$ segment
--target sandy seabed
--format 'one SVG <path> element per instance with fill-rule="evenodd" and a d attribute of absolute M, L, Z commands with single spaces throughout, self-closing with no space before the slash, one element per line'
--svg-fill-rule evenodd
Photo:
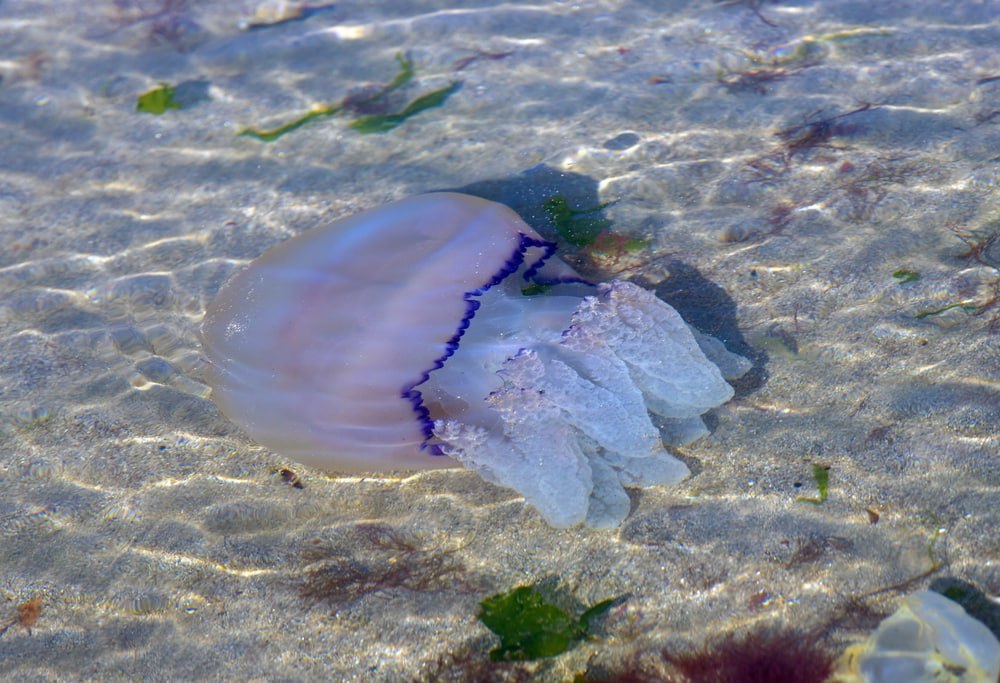
<path fill-rule="evenodd" d="M 22 680 L 464 680 L 497 642 L 476 618 L 481 599 L 539 581 L 569 607 L 621 596 L 595 638 L 552 660 L 477 671 L 489 680 L 570 680 L 575 674 L 608 675 L 628 667 L 667 674 L 659 651 L 682 652 L 723 634 L 782 627 L 815 633 L 834 652 L 861 638 L 907 594 L 936 580 L 963 580 L 994 597 L 1000 594 L 1000 156 L 1000 6 L 995 2 L 730 2 L 647 0 L 560 2 L 369 2 L 307 3 L 3 1 L 0 10 L 0 418 L 0 622 L 18 621 L 18 605 L 40 597 L 42 609 L 30 630 L 17 622 L 0 638 L 0 677 Z M 463 470 L 340 476 L 309 470 L 259 447 L 216 410 L 200 380 L 197 329 L 207 303 L 231 274 L 274 243 L 361 209 L 436 189 L 459 189 L 507 202 L 552 238 L 541 205 L 557 194 L 579 210 L 605 203 L 610 235 L 590 247 L 568 247 L 565 257 L 592 278 L 625 277 L 652 289 L 698 327 L 756 363 L 730 403 L 710 414 L 712 433 L 679 453 L 696 474 L 678 486 L 633 491 L 633 512 L 618 531 L 552 530 L 517 496 Z M 413 62 L 415 77 L 379 105 L 391 112 L 426 93 L 460 82 L 449 100 L 380 135 L 349 128 L 359 102 L 397 75 L 399 54 Z M 343 114 L 314 120 L 270 143 L 237 134 L 247 126 L 273 128 L 347 98 Z M 156 115 L 136 111 L 137 98 L 162 83 L 172 85 L 179 108 Z M 829 496 L 821 505 L 797 499 L 817 496 L 816 466 L 829 470 Z"/>

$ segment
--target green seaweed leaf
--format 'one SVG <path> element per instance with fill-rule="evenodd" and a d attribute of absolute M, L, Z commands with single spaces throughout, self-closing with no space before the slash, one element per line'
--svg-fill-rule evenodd
<path fill-rule="evenodd" d="M 961 303 L 955 303 L 935 309 L 925 310 L 920 312 L 915 315 L 916 319 L 921 320 L 928 317 L 940 314 L 952 309 L 959 308 L 968 313 L 973 313 L 981 309 L 979 306 L 963 304 Z"/>
<path fill-rule="evenodd" d="M 393 80 L 370 96 L 359 99 L 355 97 L 349 97 L 336 104 L 322 104 L 318 105 L 305 114 L 287 123 L 271 129 L 262 129 L 249 127 L 239 131 L 238 136 L 251 137 L 264 142 L 273 142 L 282 136 L 318 119 L 334 116 L 347 109 L 352 110 L 361 106 L 371 106 L 386 98 L 388 94 L 408 83 L 413 79 L 415 73 L 412 61 L 404 53 L 399 53 L 395 56 L 399 66 L 399 71 Z M 374 133 L 388 131 L 403 123 L 406 119 L 424 110 L 444 104 L 447 98 L 461 87 L 461 82 L 454 82 L 449 85 L 421 96 L 409 103 L 402 111 L 392 114 L 367 115 L 356 118 L 348 126 L 361 133 Z"/>
<path fill-rule="evenodd" d="M 401 111 L 395 114 L 366 115 L 352 121 L 349 125 L 352 129 L 365 134 L 386 132 L 396 127 L 412 116 L 427 109 L 439 106 L 445 102 L 449 97 L 462 86 L 460 81 L 421 96 L 411 102 Z"/>
<path fill-rule="evenodd" d="M 343 108 L 339 105 L 329 105 L 321 104 L 316 106 L 299 118 L 272 129 L 265 129 L 245 128 L 239 132 L 238 136 L 254 138 L 264 142 L 272 142 L 280 137 L 301 127 L 312 121 L 336 115 Z"/>
<path fill-rule="evenodd" d="M 415 73 L 412 62 L 406 54 L 402 53 L 397 53 L 396 58 L 400 70 L 394 79 L 382 89 L 378 96 L 379 97 L 383 96 L 402 86 L 411 81 Z"/>
<path fill-rule="evenodd" d="M 411 81 L 415 73 L 413 65 L 409 58 L 403 53 L 397 53 L 396 58 L 400 70 L 392 81 L 371 94 L 359 95 L 349 95 L 341 101 L 341 106 L 349 110 L 377 107 L 379 102 L 387 97 L 390 93 Z"/>
<path fill-rule="evenodd" d="M 892 273 L 893 278 L 899 281 L 899 285 L 918 280 L 920 276 L 917 272 L 904 269 L 898 269 Z"/>
<path fill-rule="evenodd" d="M 338 104 L 321 104 L 314 107 L 303 115 L 287 123 L 271 129 L 263 129 L 248 127 L 238 132 L 238 136 L 251 137 L 264 142 L 273 142 L 284 135 L 297 129 L 313 121 L 337 115 L 344 110 L 347 97 Z M 403 53 L 397 53 L 396 59 L 399 66 L 399 71 L 393 80 L 369 97 L 353 102 L 355 106 L 362 104 L 369 105 L 385 97 L 391 92 L 409 82 L 414 77 L 414 67 L 409 58 Z"/>
<path fill-rule="evenodd" d="M 544 210 L 563 240 L 575 246 L 582 247 L 590 245 L 610 226 L 610 221 L 602 216 L 593 216 L 587 215 L 601 211 L 613 202 L 607 202 L 588 209 L 572 209 L 566 199 L 560 195 L 556 195 L 547 200 L 544 205 Z"/>
<path fill-rule="evenodd" d="M 591 633 L 595 621 L 602 617 L 614 606 L 619 603 L 618 599 L 610 598 L 596 604 L 584 611 L 579 618 L 579 622 L 581 627 L 585 633 Z"/>
<path fill-rule="evenodd" d="M 796 501 L 803 502 L 807 502 L 816 505 L 820 505 L 827 499 L 829 487 L 829 466 L 814 464 L 812 470 L 817 486 L 819 497 L 810 497 L 800 496 L 796 498 Z"/>
<path fill-rule="evenodd" d="M 571 617 L 566 611 L 546 602 L 537 587 L 530 585 L 516 588 L 511 591 L 493 596 L 482 601 L 479 618 L 487 628 L 500 637 L 501 645 L 490 652 L 491 661 L 521 661 L 556 656 L 566 651 L 576 642 L 591 634 L 596 620 L 617 603 L 617 599 L 605 600 L 589 608 L 578 618 Z"/>
<path fill-rule="evenodd" d="M 174 99 L 176 88 L 171 86 L 167 83 L 161 82 L 158 87 L 140 95 L 137 100 L 136 111 L 156 115 L 161 115 L 170 109 L 181 109 L 181 104 Z"/>

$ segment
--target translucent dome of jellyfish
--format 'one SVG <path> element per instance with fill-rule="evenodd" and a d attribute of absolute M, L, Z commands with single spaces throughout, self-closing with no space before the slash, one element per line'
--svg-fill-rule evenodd
<path fill-rule="evenodd" d="M 555 245 L 541 237 L 506 206 L 468 195 L 441 192 L 412 197 L 342 219 L 274 246 L 225 284 L 207 310 L 201 332 L 213 399 L 224 413 L 259 443 L 293 460 L 332 471 L 406 469 L 464 465 L 491 482 L 517 490 L 552 526 L 616 527 L 628 514 L 630 503 L 624 487 L 677 483 L 689 474 L 688 467 L 668 453 L 649 412 L 661 416 L 670 443 L 685 443 L 707 432 L 700 415 L 726 402 L 734 392 L 726 381 L 747 371 L 749 362 L 688 327 L 672 307 L 636 285 L 621 280 L 592 286 L 554 255 Z"/>

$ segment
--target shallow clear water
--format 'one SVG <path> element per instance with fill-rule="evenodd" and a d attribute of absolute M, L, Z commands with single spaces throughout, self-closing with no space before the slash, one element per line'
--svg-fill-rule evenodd
<path fill-rule="evenodd" d="M 714 635 L 772 623 L 819 631 L 834 651 L 867 632 L 906 593 L 944 576 L 965 580 L 994 596 L 1000 593 L 1000 304 L 1000 6 L 995 2 L 452 2 L 269 3 L 168 0 L 81 3 L 2 1 L 0 14 L 0 460 L 0 623 L 17 619 L 16 605 L 41 595 L 42 611 L 30 631 L 17 623 L 0 638 L 0 674 L 25 679 L 457 680 L 496 643 L 475 617 L 483 597 L 543 579 L 583 605 L 627 594 L 602 627 L 602 637 L 526 669 L 543 681 L 620 670 L 628 661 L 659 671 L 659 649 L 682 651 Z M 343 477 L 302 468 L 258 447 L 215 409 L 199 379 L 197 329 L 206 304 L 232 272 L 280 240 L 364 208 L 434 189 L 462 189 L 507 202 L 544 232 L 544 199 L 560 194 L 578 209 L 613 201 L 603 212 L 616 234 L 646 240 L 636 252 L 616 240 L 564 252 L 591 277 L 626 277 L 653 289 L 695 325 L 756 362 L 732 402 L 712 414 L 712 434 L 680 453 L 697 474 L 679 486 L 634 491 L 632 515 L 617 532 L 551 529 L 515 495 L 462 470 Z M 413 61 L 414 79 L 388 97 L 388 111 L 456 81 L 458 92 L 386 133 L 361 134 L 348 126 L 358 111 L 314 120 L 270 143 L 236 135 L 246 127 L 281 127 L 321 104 L 357 103 L 396 77 L 399 53 Z M 180 108 L 155 115 L 136 111 L 137 98 L 162 83 L 173 85 Z M 816 496 L 816 465 L 830 468 L 829 499 L 817 506 L 796 498 Z M 877 616 L 843 616 L 854 597 Z M 303 488 L 291 486 L 279 469 L 293 469 Z"/>

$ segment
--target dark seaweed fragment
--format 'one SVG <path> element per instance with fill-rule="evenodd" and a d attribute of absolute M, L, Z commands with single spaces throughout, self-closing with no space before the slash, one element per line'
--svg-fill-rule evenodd
<path fill-rule="evenodd" d="M 362 133 L 377 133 L 386 132 L 396 127 L 412 116 L 424 110 L 442 105 L 453 93 L 460 89 L 462 82 L 453 82 L 447 86 L 421 96 L 411 102 L 400 112 L 393 114 L 378 114 L 359 117 L 348 125 L 353 129 Z"/>
<path fill-rule="evenodd" d="M 817 147 L 828 146 L 833 137 L 845 135 L 854 132 L 854 128 L 844 123 L 845 119 L 862 112 L 870 110 L 875 106 L 870 103 L 865 103 L 851 111 L 817 120 L 808 122 L 779 131 L 775 134 L 784 141 L 786 150 L 789 155 Z"/>
<path fill-rule="evenodd" d="M 418 592 L 468 592 L 474 589 L 470 582 L 475 580 L 461 561 L 454 555 L 454 551 L 425 546 L 420 538 L 384 524 L 364 523 L 335 532 L 330 538 L 318 538 L 307 544 L 301 553 L 305 565 L 299 591 L 302 598 L 339 608 L 374 592 L 403 590 Z"/>
<path fill-rule="evenodd" d="M 833 671 L 834 655 L 819 645 L 815 637 L 793 631 L 775 630 L 764 627 L 749 632 L 741 636 L 729 634 L 696 650 L 677 654 L 664 653 L 664 659 L 678 668 L 687 683 L 823 683 Z"/>

